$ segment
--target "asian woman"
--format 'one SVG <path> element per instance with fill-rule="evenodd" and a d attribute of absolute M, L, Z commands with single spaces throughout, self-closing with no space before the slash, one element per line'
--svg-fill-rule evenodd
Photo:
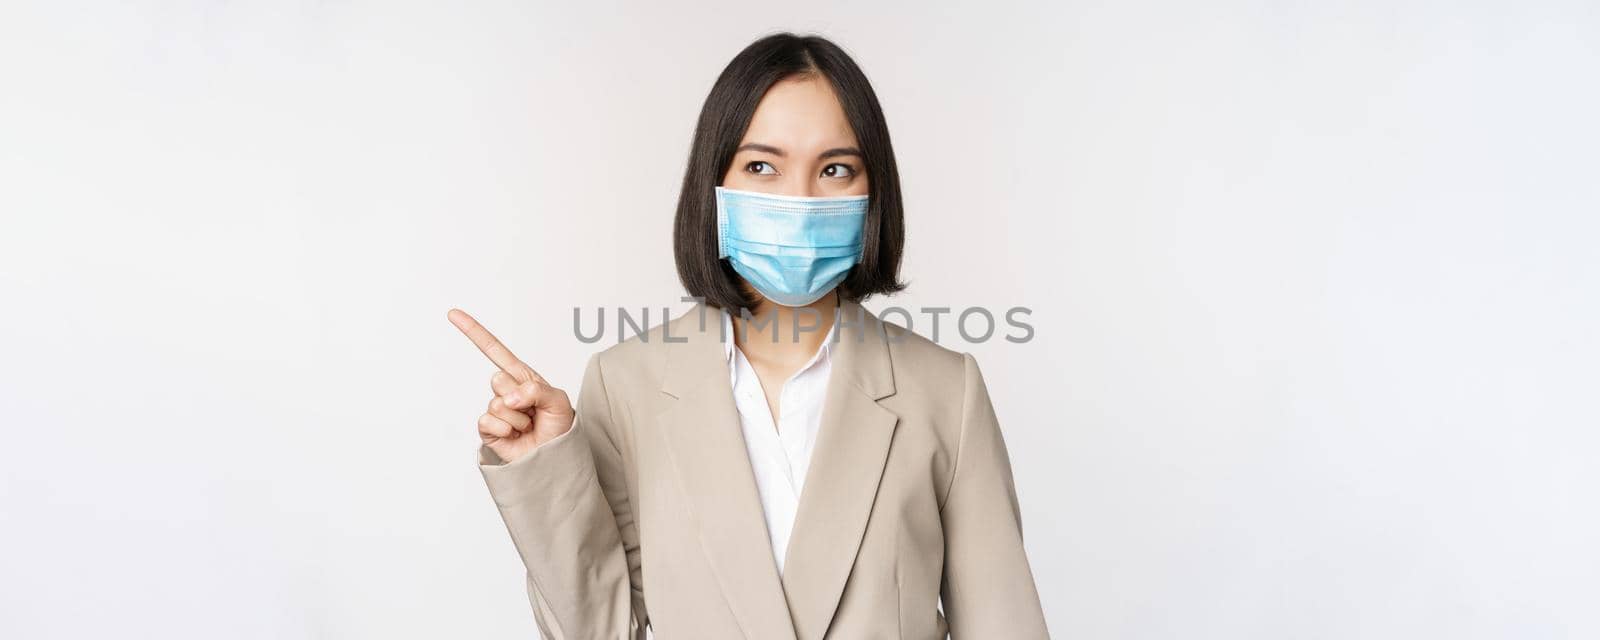
<path fill-rule="evenodd" d="M 465 313 L 452 309 L 450 319 L 496 364 L 487 411 L 480 418 L 477 463 L 526 569 L 526 586 L 538 626 L 545 638 L 624 638 L 699 639 L 942 638 L 1004 640 L 1048 637 L 1026 553 L 1009 456 L 976 360 L 876 317 L 860 304 L 867 297 L 902 290 L 898 275 L 905 225 L 896 164 L 885 118 L 866 76 L 842 49 L 822 37 L 779 34 L 760 39 L 739 53 L 719 76 L 701 110 L 677 207 L 673 239 L 680 281 L 704 305 L 591 357 L 576 404 Z"/>

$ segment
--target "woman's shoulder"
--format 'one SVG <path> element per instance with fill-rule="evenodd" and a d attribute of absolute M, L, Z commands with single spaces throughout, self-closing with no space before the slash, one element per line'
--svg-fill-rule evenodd
<path fill-rule="evenodd" d="M 886 319 L 881 319 L 881 324 L 897 384 L 902 386 L 908 384 L 933 390 L 960 390 L 965 385 L 968 372 L 968 361 L 976 362 L 968 353 L 947 347 L 924 335 Z"/>
<path fill-rule="evenodd" d="M 716 352 L 719 347 L 702 343 L 718 340 L 719 320 L 715 310 L 703 313 L 694 308 L 641 330 L 631 330 L 626 337 L 594 353 L 589 366 L 599 367 L 610 388 L 636 389 L 659 385 L 669 369 L 669 360 L 679 359 L 678 368 L 682 367 L 682 359 L 691 354 L 702 357 Z"/>

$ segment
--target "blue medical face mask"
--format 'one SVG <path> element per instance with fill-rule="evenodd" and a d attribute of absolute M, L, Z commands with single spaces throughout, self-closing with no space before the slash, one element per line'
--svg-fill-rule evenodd
<path fill-rule="evenodd" d="M 868 196 L 821 197 L 794 197 L 722 188 L 715 187 L 717 209 L 719 257 L 727 258 L 734 269 L 766 298 L 780 305 L 794 307 L 810 304 L 836 287 L 860 259 L 863 249 L 863 229 L 868 206 Z"/>

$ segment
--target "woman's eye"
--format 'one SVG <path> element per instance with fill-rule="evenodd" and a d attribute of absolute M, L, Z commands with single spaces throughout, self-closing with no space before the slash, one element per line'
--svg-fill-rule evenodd
<path fill-rule="evenodd" d="M 846 178 L 854 176 L 854 169 L 846 164 L 835 163 L 825 167 L 822 173 L 823 177 L 840 178 Z"/>
<path fill-rule="evenodd" d="M 754 161 L 747 164 L 746 169 L 747 172 L 760 175 L 776 175 L 776 170 L 770 164 L 763 161 Z"/>

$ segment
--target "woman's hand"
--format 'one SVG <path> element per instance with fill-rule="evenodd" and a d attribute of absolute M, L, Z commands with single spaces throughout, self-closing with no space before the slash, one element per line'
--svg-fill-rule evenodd
<path fill-rule="evenodd" d="M 539 374 L 509 351 L 500 341 L 468 314 L 458 309 L 451 309 L 448 315 L 451 323 L 470 339 L 499 369 L 491 378 L 492 397 L 485 412 L 478 420 L 478 430 L 483 443 L 507 463 L 513 462 L 533 451 L 536 447 L 570 431 L 576 414 L 566 393 L 550 385 Z"/>

